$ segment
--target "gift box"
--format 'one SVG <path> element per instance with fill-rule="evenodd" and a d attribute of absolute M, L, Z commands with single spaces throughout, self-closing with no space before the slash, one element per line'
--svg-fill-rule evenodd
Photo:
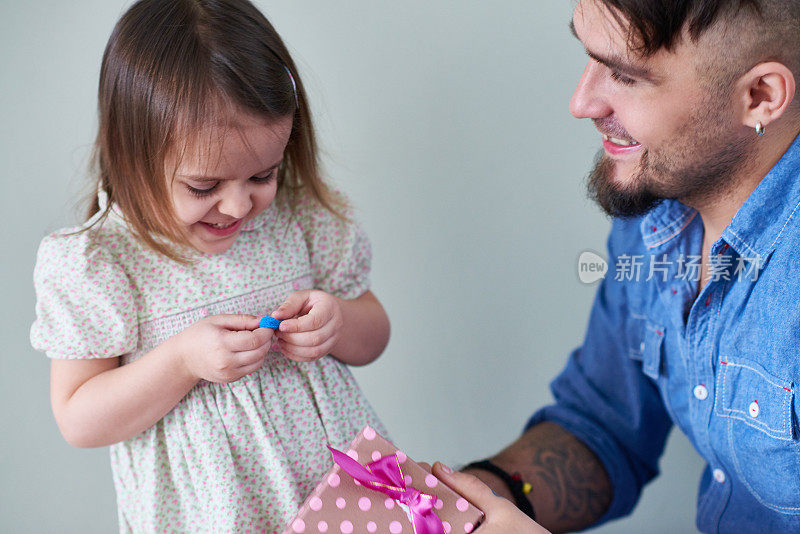
<path fill-rule="evenodd" d="M 470 533 L 483 520 L 483 513 L 440 481 L 435 476 L 408 457 L 370 427 L 365 427 L 344 452 L 331 449 L 334 464 L 300 508 L 298 514 L 286 527 L 284 534 L 315 534 L 319 533 L 344 534 L 379 533 L 400 534 L 452 534 Z"/>

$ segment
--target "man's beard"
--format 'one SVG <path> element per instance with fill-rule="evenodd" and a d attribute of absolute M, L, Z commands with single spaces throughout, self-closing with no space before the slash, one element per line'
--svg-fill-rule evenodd
<path fill-rule="evenodd" d="M 601 150 L 595 160 L 594 169 L 589 173 L 587 186 L 589 197 L 599 204 L 606 213 L 613 217 L 634 217 L 644 215 L 665 199 L 674 199 L 694 205 L 727 194 L 735 184 L 736 172 L 747 163 L 750 143 L 742 140 L 732 142 L 726 132 L 736 131 L 721 119 L 722 111 L 718 108 L 713 111 L 704 111 L 702 117 L 695 118 L 690 121 L 695 127 L 681 136 L 675 144 L 657 152 L 644 150 L 633 176 L 622 178 L 627 184 L 622 187 L 614 182 L 615 162 Z"/>

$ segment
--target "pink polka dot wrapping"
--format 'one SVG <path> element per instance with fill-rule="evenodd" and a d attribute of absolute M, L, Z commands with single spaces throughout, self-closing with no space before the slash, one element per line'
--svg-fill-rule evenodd
<path fill-rule="evenodd" d="M 467 510 L 469 506 L 469 503 L 463 498 L 458 498 L 456 502 L 456 507 L 458 510 L 463 512 Z"/>
<path fill-rule="evenodd" d="M 323 504 L 322 500 L 319 497 L 315 496 L 309 500 L 309 506 L 311 510 L 318 511 L 322 509 Z"/>
<path fill-rule="evenodd" d="M 360 483 L 338 465 L 334 464 L 298 512 L 298 517 L 303 519 L 306 525 L 319 525 L 324 521 L 330 531 L 337 531 L 343 534 L 364 533 L 414 534 L 414 529 L 408 514 L 412 513 L 408 506 L 381 492 Z M 470 533 L 481 521 L 484 514 L 400 451 L 371 428 L 367 427 L 361 431 L 349 446 L 336 449 L 347 452 L 342 461 L 357 457 L 367 466 L 374 461 L 382 462 L 384 467 L 397 474 L 402 480 L 401 485 L 407 489 L 413 488 L 434 499 L 432 512 L 441 520 L 445 534 Z M 398 462 L 392 466 L 386 463 L 394 460 Z M 284 534 L 294 534 L 288 528 Z M 372 473 L 380 473 L 385 471 L 377 470 Z"/>

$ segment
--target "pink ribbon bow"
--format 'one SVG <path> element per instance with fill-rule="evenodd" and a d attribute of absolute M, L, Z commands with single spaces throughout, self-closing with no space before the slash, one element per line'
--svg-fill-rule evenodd
<path fill-rule="evenodd" d="M 415 534 L 445 534 L 444 527 L 441 521 L 433 510 L 437 497 L 423 493 L 412 487 L 407 487 L 396 455 L 385 456 L 376 461 L 363 465 L 344 453 L 329 446 L 335 462 L 345 471 L 367 488 L 378 491 L 407 506 L 410 510 Z"/>

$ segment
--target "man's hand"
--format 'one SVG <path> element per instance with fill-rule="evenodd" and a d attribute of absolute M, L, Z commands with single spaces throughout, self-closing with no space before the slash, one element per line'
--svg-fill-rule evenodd
<path fill-rule="evenodd" d="M 543 422 L 529 429 L 517 440 L 490 460 L 508 473 L 520 473 L 523 480 L 531 484 L 534 490 L 528 496 L 536 513 L 537 521 L 553 532 L 562 532 L 580 530 L 592 525 L 602 516 L 612 501 L 613 489 L 604 467 L 598 458 L 584 443 L 555 423 Z M 504 482 L 489 471 L 475 469 L 470 471 L 499 495 L 509 497 L 510 493 Z"/>
<path fill-rule="evenodd" d="M 484 512 L 485 520 L 476 531 L 481 534 L 550 534 L 547 530 L 529 518 L 512 503 L 506 499 L 495 495 L 490 488 L 474 476 L 465 473 L 455 472 L 438 462 L 433 465 L 433 473 L 444 483 Z"/>

